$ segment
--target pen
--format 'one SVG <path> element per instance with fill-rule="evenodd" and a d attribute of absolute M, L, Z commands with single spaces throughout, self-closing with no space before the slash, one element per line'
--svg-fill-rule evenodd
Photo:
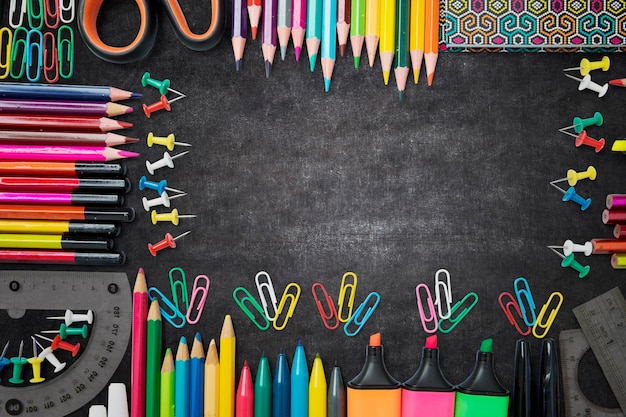
<path fill-rule="evenodd" d="M 254 417 L 272 417 L 272 378 L 269 366 L 269 362 L 265 354 L 263 353 L 260 359 L 257 371 L 254 388 Z"/>
<path fill-rule="evenodd" d="M 309 410 L 308 417 L 327 417 L 327 384 L 325 376 L 323 364 L 319 353 L 317 353 L 312 366 L 309 388 Z"/>

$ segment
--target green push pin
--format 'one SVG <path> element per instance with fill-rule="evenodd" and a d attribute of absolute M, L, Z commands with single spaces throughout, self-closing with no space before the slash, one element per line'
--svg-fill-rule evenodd
<path fill-rule="evenodd" d="M 17 357 L 13 357 L 9 360 L 13 365 L 13 376 L 9 380 L 10 383 L 15 384 L 21 384 L 25 381 L 21 377 L 23 366 L 27 363 L 27 359 L 22 357 L 23 349 L 23 341 L 21 341 L 19 349 L 18 356 Z"/>
<path fill-rule="evenodd" d="M 579 273 L 578 277 L 582 279 L 586 277 L 590 271 L 590 266 L 584 266 L 574 259 L 574 254 L 572 253 L 567 256 L 564 255 L 552 248 L 550 248 L 552 251 L 562 258 L 561 266 L 565 268 L 569 267 L 575 270 Z"/>
<path fill-rule="evenodd" d="M 88 334 L 88 327 L 85 323 L 82 327 L 77 328 L 69 327 L 64 323 L 60 325 L 59 330 L 51 330 L 43 331 L 40 333 L 55 334 L 59 334 L 62 340 L 66 340 L 67 336 L 71 336 L 78 335 L 84 337 L 82 338 L 87 338 Z"/>

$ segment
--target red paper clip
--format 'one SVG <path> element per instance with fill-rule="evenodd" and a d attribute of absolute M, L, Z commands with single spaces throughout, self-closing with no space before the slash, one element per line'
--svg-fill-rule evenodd
<path fill-rule="evenodd" d="M 336 308 L 333 302 L 331 297 L 329 296 L 325 287 L 322 283 L 317 282 L 313 284 L 312 289 L 312 294 L 321 317 L 324 324 L 326 328 L 330 330 L 336 330 L 339 326 L 339 322 Z M 322 292 L 325 301 L 328 306 L 329 311 L 327 314 L 325 309 L 316 292 L 316 288 L 320 288 Z M 329 321 L 332 321 L 334 318 L 335 324 L 331 326 Z"/>
<path fill-rule="evenodd" d="M 513 316 L 513 310 L 521 320 L 523 319 L 521 309 L 519 305 L 511 293 L 507 292 L 502 292 L 498 298 L 499 304 L 506 316 L 511 325 L 513 325 L 518 333 L 523 336 L 528 336 L 531 332 L 531 327 L 527 325 L 527 330 L 523 331 L 518 320 Z M 505 296 L 510 299 L 505 304 L 504 300 Z"/>

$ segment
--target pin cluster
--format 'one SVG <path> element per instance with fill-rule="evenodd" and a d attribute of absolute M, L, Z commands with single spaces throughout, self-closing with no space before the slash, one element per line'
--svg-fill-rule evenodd
<path fill-rule="evenodd" d="M 177 90 L 170 88 L 171 83 L 169 79 L 159 80 L 152 78 L 151 77 L 149 72 L 145 72 L 142 77 L 141 81 L 142 87 L 151 87 L 157 90 L 160 94 L 159 100 L 151 104 L 143 104 L 142 107 L 147 118 L 150 118 L 152 114 L 158 111 L 163 110 L 170 112 L 172 103 L 181 99 L 186 98 L 186 95 Z M 166 95 L 171 92 L 176 95 L 174 98 L 170 99 Z"/>

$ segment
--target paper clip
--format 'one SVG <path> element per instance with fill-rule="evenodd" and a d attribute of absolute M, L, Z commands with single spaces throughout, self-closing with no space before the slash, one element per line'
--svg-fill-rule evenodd
<path fill-rule="evenodd" d="M 46 26 L 51 29 L 55 29 L 59 26 L 60 22 L 60 12 L 59 8 L 60 6 L 58 0 L 43 0 L 45 13 L 44 16 L 44 21 Z M 54 20 L 49 20 L 49 18 L 52 19 Z M 54 7 L 51 6 L 54 4 Z"/>
<path fill-rule="evenodd" d="M 445 269 L 439 269 L 435 274 L 435 300 L 434 304 L 437 306 L 439 318 L 442 319 L 446 319 L 450 317 L 450 309 L 452 305 L 452 293 L 450 280 L 450 276 L 449 272 Z M 441 293 L 440 286 L 444 292 L 447 312 L 445 315 L 442 312 L 442 307 Z M 438 276 L 443 273 L 446 277 L 445 281 L 440 280 Z"/>
<path fill-rule="evenodd" d="M 553 292 L 549 297 L 546 303 L 542 307 L 535 323 L 532 329 L 532 333 L 536 338 L 540 339 L 546 336 L 550 329 L 562 304 L 563 300 L 563 295 L 559 292 Z M 548 308 L 556 296 L 559 299 L 556 307 L 551 310 L 549 315 L 547 319 L 544 324 L 544 317 L 546 313 Z M 542 334 L 537 334 L 537 328 L 545 329 Z"/>
<path fill-rule="evenodd" d="M 57 43 L 59 74 L 61 78 L 66 79 L 73 77 L 74 65 L 74 34 L 73 30 L 70 26 L 64 25 L 58 28 L 57 35 Z M 67 65 L 67 72 L 65 69 Z"/>
<path fill-rule="evenodd" d="M 27 4 L 27 10 L 28 22 L 31 29 L 35 29 L 40 30 L 43 26 L 45 18 L 45 11 L 44 0 L 26 0 Z M 37 9 L 33 6 L 33 1 L 37 1 L 38 3 Z M 38 9 L 38 13 L 36 12 Z"/>
<path fill-rule="evenodd" d="M 273 322 L 273 327 L 277 330 L 282 330 L 286 327 L 288 320 L 292 317 L 294 312 L 300 296 L 301 290 L 300 286 L 296 283 L 291 283 L 286 286 L 276 311 L 276 316 Z M 291 300 L 288 310 L 282 325 L 277 325 L 279 317 L 286 305 L 288 300 Z M 294 294 L 289 292 L 291 288 L 296 288 L 296 293 Z"/>
<path fill-rule="evenodd" d="M 535 323 L 537 319 L 535 311 L 536 306 L 528 283 L 526 279 L 522 277 L 518 277 L 514 282 L 515 295 L 517 300 L 518 305 L 521 311 L 522 317 L 526 325 L 532 327 Z M 523 288 L 518 288 L 518 283 L 522 282 Z M 529 311 L 531 316 L 532 320 L 529 320 L 527 310 Z M 526 303 L 523 302 L 524 297 L 526 299 Z M 524 307 L 527 303 L 528 308 Z"/>
<path fill-rule="evenodd" d="M 438 324 L 435 309 L 429 287 L 425 283 L 421 283 L 416 286 L 415 291 L 417 300 L 417 304 L 421 322 L 423 328 L 425 332 L 430 333 L 435 333 L 438 329 Z M 425 313 L 423 303 L 420 294 L 420 289 L 424 289 L 427 297 L 428 313 L 428 317 Z M 431 329 L 428 328 L 427 323 L 434 322 L 434 327 Z"/>
<path fill-rule="evenodd" d="M 10 0 L 9 11 L 9 25 L 14 29 L 18 28 L 23 26 L 23 19 L 27 12 L 27 5 L 26 0 L 21 0 L 21 5 L 19 13 L 19 21 L 15 23 L 15 16 L 17 8 L 17 0 Z"/>
<path fill-rule="evenodd" d="M 158 288 L 154 287 L 150 287 L 148 290 L 148 294 L 150 301 L 157 299 L 159 302 L 159 309 L 163 318 L 168 322 L 174 327 L 179 329 L 183 327 L 186 323 L 186 319 L 184 314 L 179 310 L 175 306 Z M 171 310 L 171 313 L 164 308 L 167 307 Z M 174 321 L 178 318 L 181 322 Z"/>
<path fill-rule="evenodd" d="M 4 70 L 0 75 L 0 79 L 5 79 L 9 76 L 11 67 L 11 53 L 13 34 L 10 28 L 6 27 L 2 27 L 0 30 L 0 69 Z M 6 39 L 6 42 L 3 41 Z"/>
<path fill-rule="evenodd" d="M 265 331 L 270 328 L 270 322 L 265 315 L 263 310 L 261 306 L 254 298 L 246 288 L 242 287 L 237 287 L 233 292 L 233 297 L 235 301 L 244 313 L 252 322 L 258 329 Z M 256 319 L 254 315 L 250 310 L 245 303 L 248 302 L 259 314 L 259 316 L 266 322 L 263 324 L 259 323 Z M 243 291 L 244 296 L 238 299 L 238 293 Z"/>
<path fill-rule="evenodd" d="M 261 271 L 256 274 L 255 279 L 256 286 L 263 309 L 266 318 L 270 321 L 274 321 L 277 316 L 277 305 L 278 303 L 274 288 L 270 277 L 268 273 L 264 271 Z M 268 309 L 268 302 L 264 293 L 264 289 L 266 289 L 268 295 L 273 309 L 273 315 L 270 315 Z M 266 277 L 266 282 L 260 282 L 260 277 Z"/>
<path fill-rule="evenodd" d="M 43 71 L 45 80 L 49 83 L 56 83 L 59 79 L 59 68 L 58 53 L 55 36 L 53 32 L 45 32 L 43 35 L 44 48 L 43 57 Z M 49 53 L 53 56 L 48 58 Z"/>
<path fill-rule="evenodd" d="M 325 287 L 322 283 L 317 282 L 313 284 L 311 291 L 312 290 L 313 297 L 323 322 L 326 328 L 330 330 L 334 330 L 338 328 L 340 323 L 338 319 L 336 308 L 333 302 L 331 297 L 329 296 Z M 320 288 L 325 301 L 328 306 L 329 311 L 327 314 L 325 308 L 318 296 L 316 292 L 316 288 Z M 330 323 L 334 318 L 335 324 L 330 325 Z"/>
<path fill-rule="evenodd" d="M 359 333 L 371 316 L 379 304 L 380 302 L 380 295 L 376 292 L 371 292 L 359 306 L 349 320 L 345 323 L 344 328 L 344 332 L 347 336 L 352 337 Z M 365 308 L 368 304 L 372 298 L 375 298 L 374 304 L 365 310 Z M 355 331 L 350 331 L 349 328 L 350 324 L 355 324 L 357 327 Z"/>
<path fill-rule="evenodd" d="M 43 66 L 43 35 L 41 31 L 37 29 L 31 29 L 28 33 L 26 42 L 27 46 L 26 55 L 26 76 L 29 81 L 36 82 L 40 79 Z M 34 68 L 36 69 L 35 76 L 31 76 L 32 70 Z M 38 38 L 38 42 L 34 40 L 33 37 Z M 34 52 L 34 51 L 36 51 L 36 56 Z"/>
<path fill-rule="evenodd" d="M 185 314 L 189 309 L 189 302 L 188 291 L 187 287 L 186 276 L 182 268 L 178 267 L 173 267 L 169 272 L 170 290 L 171 288 L 172 297 L 174 305 L 178 310 L 182 312 L 181 305 L 181 301 L 185 306 Z M 177 271 L 180 275 L 180 279 L 175 281 L 174 275 Z M 181 288 L 180 289 L 181 299 L 179 300 L 177 287 Z"/>
<path fill-rule="evenodd" d="M 447 333 L 451 332 L 476 305 L 479 299 L 477 294 L 473 292 L 469 292 L 468 294 L 464 296 L 461 300 L 454 304 L 450 311 L 450 317 L 446 319 L 441 319 L 438 324 L 439 330 L 443 333 Z M 452 317 L 466 302 L 472 298 L 474 299 L 469 306 L 463 308 L 463 309 L 459 314 L 454 317 Z M 447 329 L 442 324 L 447 321 L 453 324 Z"/>
<path fill-rule="evenodd" d="M 499 304 L 511 325 L 513 325 L 518 333 L 523 336 L 528 336 L 531 332 L 531 326 L 527 326 L 527 331 L 522 331 L 520 325 L 513 315 L 513 310 L 521 320 L 522 318 L 522 313 L 520 307 L 518 303 L 514 298 L 512 294 L 508 292 L 502 292 L 498 298 Z M 504 300 L 506 296 L 510 299 L 505 303 Z"/>
<path fill-rule="evenodd" d="M 23 27 L 19 27 L 14 30 L 11 51 L 11 67 L 10 74 L 13 79 L 19 79 L 23 77 L 26 66 L 26 57 L 28 46 L 27 42 L 28 30 Z M 18 57 L 21 56 L 21 61 L 18 63 Z M 15 73 L 15 69 L 19 69 L 19 73 Z M 23 33 L 23 38 L 19 37 L 21 33 Z"/>
<path fill-rule="evenodd" d="M 67 5 L 64 0 L 59 0 L 59 9 L 60 21 L 65 24 L 68 24 L 73 22 L 75 15 L 75 0 L 68 0 Z M 64 14 L 65 12 L 69 12 L 69 16 L 67 18 Z"/>
<path fill-rule="evenodd" d="M 204 308 L 210 285 L 210 279 L 205 275 L 198 275 L 194 281 L 189 308 L 186 314 L 186 319 L 189 324 L 196 324 L 199 320 Z M 205 284 L 203 286 L 199 286 L 200 280 L 204 280 Z M 195 318 L 191 318 L 193 311 L 196 311 L 197 313 Z M 197 302 L 197 307 L 195 307 L 198 294 L 200 294 L 199 299 Z"/>
<path fill-rule="evenodd" d="M 345 323 L 349 321 L 353 313 L 353 309 L 356 292 L 357 282 L 357 276 L 352 272 L 346 272 L 342 278 L 339 295 L 338 302 L 338 317 L 337 315 L 339 321 Z M 344 318 L 342 314 L 344 307 L 346 304 L 345 297 L 349 289 L 350 293 L 347 304 L 348 310 L 348 315 Z M 354 278 L 352 283 L 346 283 L 346 279 L 350 277 Z"/>

